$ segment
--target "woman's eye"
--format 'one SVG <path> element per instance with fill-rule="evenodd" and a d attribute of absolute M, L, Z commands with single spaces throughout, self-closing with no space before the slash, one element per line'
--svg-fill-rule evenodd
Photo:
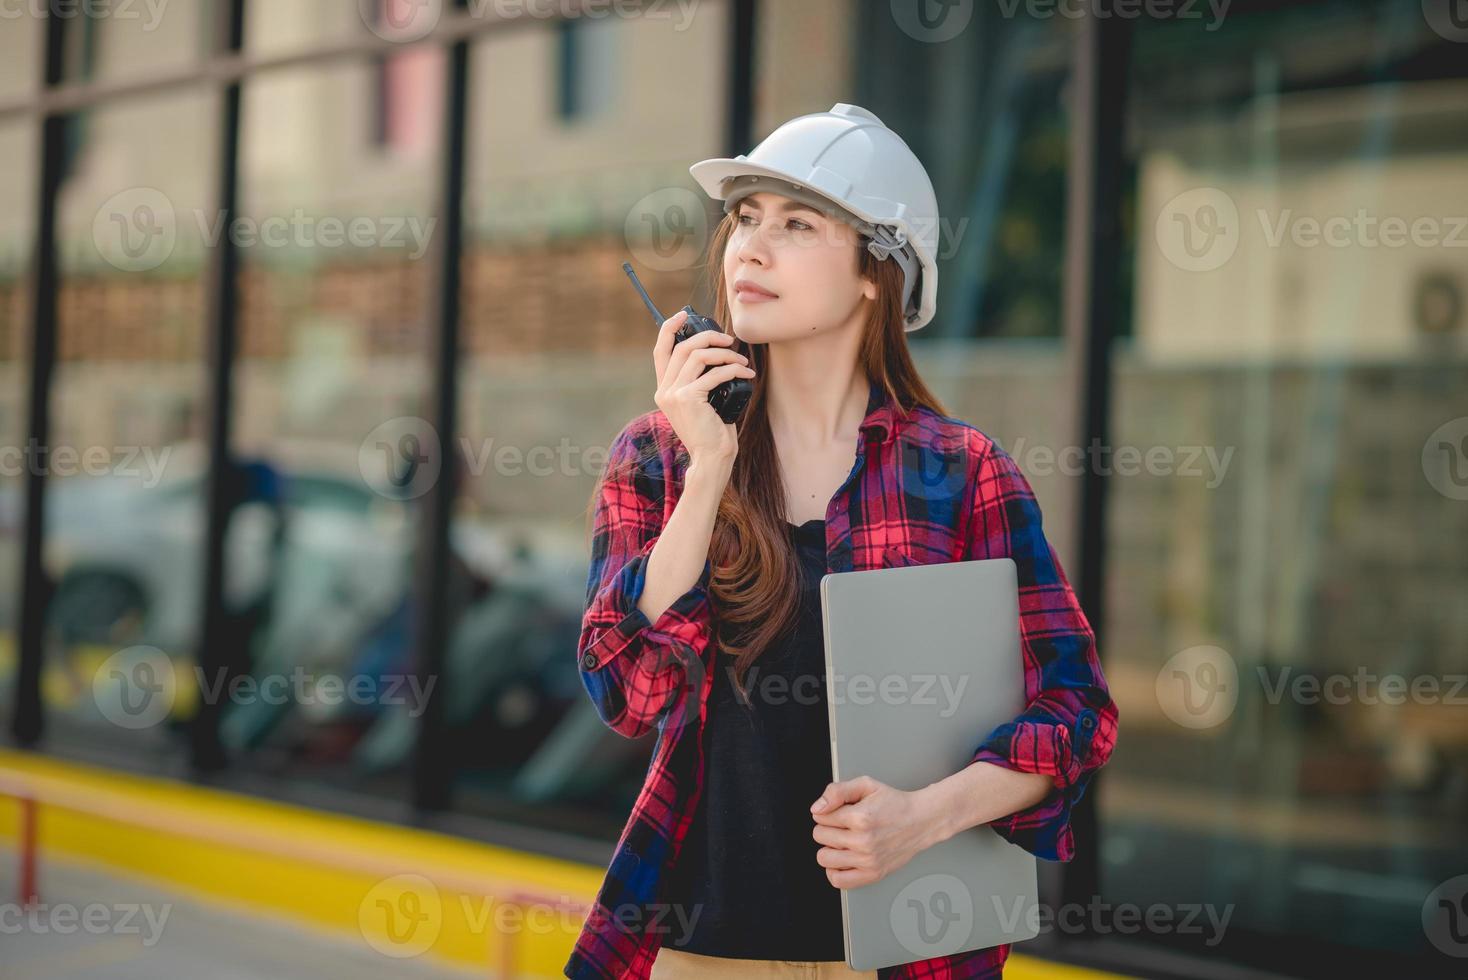
<path fill-rule="evenodd" d="M 787 225 L 797 231 L 804 231 L 813 230 L 813 226 L 799 219 L 791 219 Z M 741 213 L 737 219 L 739 224 L 746 224 L 746 218 L 751 219 L 755 216 L 747 213 Z"/>

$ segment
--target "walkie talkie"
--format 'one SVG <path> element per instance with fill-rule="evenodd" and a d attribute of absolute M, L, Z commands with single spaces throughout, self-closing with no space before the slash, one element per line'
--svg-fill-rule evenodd
<path fill-rule="evenodd" d="M 733 423 L 740 417 L 752 394 L 753 388 L 751 381 L 745 378 L 736 378 L 720 383 L 709 392 L 709 402 L 724 423 Z M 675 333 L 675 344 L 704 331 L 724 332 L 715 321 L 696 312 L 690 304 L 681 308 L 687 315 L 686 320 Z M 654 318 L 654 325 L 660 327 L 667 318 L 657 308 L 643 287 L 629 263 L 624 261 L 622 267 Z M 712 370 L 714 366 L 710 365 L 705 371 Z"/>

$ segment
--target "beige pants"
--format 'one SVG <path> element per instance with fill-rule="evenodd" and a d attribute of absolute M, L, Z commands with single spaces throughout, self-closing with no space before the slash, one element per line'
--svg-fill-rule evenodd
<path fill-rule="evenodd" d="M 783 980 L 831 980 L 835 978 L 864 978 L 876 980 L 876 971 L 854 971 L 843 960 L 829 961 L 798 961 L 747 959 L 702 955 L 662 945 L 657 952 L 649 980 L 744 980 L 748 978 L 779 978 Z"/>

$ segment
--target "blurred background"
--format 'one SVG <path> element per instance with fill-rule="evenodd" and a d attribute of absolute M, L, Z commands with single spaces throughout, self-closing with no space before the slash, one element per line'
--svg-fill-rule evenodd
<path fill-rule="evenodd" d="M 1051 901 L 1228 910 L 1222 935 L 1171 928 L 1057 930 L 1021 948 L 1039 977 L 1050 962 L 1141 977 L 1463 976 L 1468 946 L 1468 143 L 1468 11 L 1459 0 L 1168 3 L 795 0 L 498 3 L 425 0 L 24 0 L 0 10 L 0 710 L 11 748 L 0 758 L 4 902 L 19 881 L 27 796 L 39 803 L 42 853 L 73 873 L 168 881 L 189 848 L 141 851 L 125 813 L 88 808 L 87 778 L 157 781 L 576 864 L 595 885 L 641 784 L 654 740 L 627 741 L 603 727 L 578 682 L 574 654 L 586 589 L 588 501 L 612 436 L 651 404 L 651 322 L 619 267 L 629 259 L 662 309 L 711 308 L 702 252 L 720 213 L 687 175 L 694 160 L 745 152 L 785 119 L 851 101 L 880 115 L 927 163 L 944 214 L 937 318 L 911 341 L 921 372 L 951 413 L 995 436 L 1032 480 L 1054 544 L 1091 618 L 1122 720 L 1120 745 L 1077 816 L 1079 858 L 1041 871 Z M 78 973 L 59 938 L 3 934 L 28 976 L 186 975 L 201 929 Z M 77 838 L 117 837 L 131 861 L 68 861 L 62 810 L 102 822 Z M 525 975 L 558 975 L 575 929 L 555 939 Z M 283 697 L 208 697 L 219 685 L 273 682 Z M 330 697 L 324 677 L 359 679 L 363 697 Z M 302 953 L 273 975 L 327 975 Z M 393 974 L 405 962 L 377 955 L 352 972 Z M 43 790 L 78 779 L 74 805 Z"/>

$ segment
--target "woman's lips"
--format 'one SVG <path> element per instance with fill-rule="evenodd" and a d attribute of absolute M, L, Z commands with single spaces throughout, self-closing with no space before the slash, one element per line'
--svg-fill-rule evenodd
<path fill-rule="evenodd" d="M 746 288 L 742 289 L 736 288 L 736 299 L 744 303 L 758 303 L 772 301 L 779 297 L 754 289 L 750 289 Z"/>

